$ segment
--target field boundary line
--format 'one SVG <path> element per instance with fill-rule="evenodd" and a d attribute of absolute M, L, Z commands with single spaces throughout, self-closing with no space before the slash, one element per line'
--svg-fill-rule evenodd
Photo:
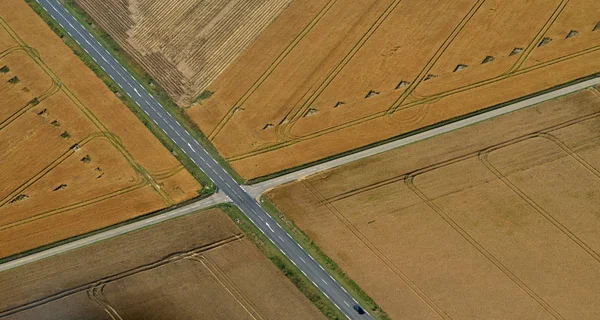
<path fill-rule="evenodd" d="M 310 106 L 335 79 L 337 76 L 371 38 L 373 34 L 375 34 L 379 28 L 395 10 L 402 0 L 393 0 L 388 6 L 371 25 L 346 54 L 326 76 L 312 93 L 305 99 L 306 93 L 301 99 L 301 105 L 295 104 L 284 117 L 281 122 L 282 123 L 291 115 L 288 123 L 282 124 L 283 128 L 280 129 L 280 133 L 283 137 L 287 136 L 293 125 L 298 119 L 302 117 L 305 112 Z M 312 90 L 310 87 L 307 92 Z"/>
<path fill-rule="evenodd" d="M 451 320 L 452 318 L 440 307 L 422 290 L 397 266 L 382 252 L 347 219 L 333 204 L 326 201 L 319 191 L 306 180 L 302 180 L 302 183 L 320 203 L 321 203 L 360 241 L 383 263 L 418 297 L 434 312 L 442 319 Z"/>
<path fill-rule="evenodd" d="M 417 76 L 411 83 L 408 88 L 404 90 L 400 96 L 384 113 L 387 115 L 393 114 L 402 104 L 408 97 L 408 96 L 414 92 L 420 83 L 422 83 L 428 73 L 435 65 L 448 48 L 458 36 L 464 28 L 477 13 L 486 0 L 478 0 L 471 8 L 459 23 L 459 24 L 454 27 L 452 31 L 423 68 Z"/>
<path fill-rule="evenodd" d="M 298 43 L 303 40 L 306 35 L 312 30 L 315 25 L 319 23 L 322 17 L 326 15 L 331 8 L 338 0 L 330 0 L 288 45 L 253 84 L 237 101 L 227 112 L 224 116 L 211 131 L 207 136 L 208 140 L 213 141 L 222 129 L 232 117 L 236 109 L 241 107 L 249 98 L 254 93 L 279 65 L 293 50 Z"/>
<path fill-rule="evenodd" d="M 252 302 L 245 294 L 225 273 L 209 256 L 202 254 L 194 254 L 186 259 L 201 263 L 209 272 L 216 281 L 220 284 L 222 288 L 230 294 L 236 302 L 238 302 L 243 309 L 254 319 L 266 319 L 259 312 L 256 307 Z"/>
<path fill-rule="evenodd" d="M 20 193 L 24 191 L 36 182 L 41 179 L 77 152 L 70 148 L 53 160 L 39 171 L 32 176 L 7 195 L 2 199 L 0 201 L 0 207 L 5 205 Z M 81 146 L 85 146 L 96 138 L 104 137 L 101 133 L 97 132 L 89 135 L 85 137 L 76 143 Z"/>
<path fill-rule="evenodd" d="M 259 38 L 262 34 L 292 3 L 288 0 L 278 0 L 258 6 L 259 10 L 254 10 L 249 17 L 253 17 L 257 28 L 248 28 L 245 32 L 236 34 L 236 38 L 231 41 L 238 43 L 234 48 L 229 49 L 222 47 L 218 52 L 229 51 L 236 52 L 235 59 L 220 59 L 214 54 L 210 55 L 213 56 L 205 62 L 208 64 L 216 64 L 215 68 L 208 71 L 203 77 L 202 73 L 198 73 L 190 77 L 190 81 L 197 89 L 192 91 L 191 95 L 196 98 L 226 69 L 230 66 L 228 62 L 234 62 L 240 54 L 255 41 Z M 194 55 L 194 57 L 202 55 L 206 55 L 209 45 L 205 49 Z M 246 2 L 242 7 L 245 9 L 251 7 L 251 2 Z M 208 43 L 219 42 L 215 40 L 219 37 L 212 37 L 208 41 Z M 232 24 L 234 19 L 230 19 L 227 24 L 229 26 Z M 222 29 L 220 34 L 223 34 Z"/>
<path fill-rule="evenodd" d="M 472 89 L 492 84 L 496 82 L 505 80 L 517 75 L 521 75 L 556 64 L 587 54 L 600 50 L 600 45 L 591 47 L 576 52 L 544 62 L 536 64 L 524 69 L 516 71 L 512 74 L 508 75 L 501 75 L 472 83 L 462 87 L 452 89 L 429 96 L 426 96 L 419 100 L 404 105 L 404 108 L 400 108 L 397 110 L 404 110 L 414 106 L 434 102 L 455 94 L 465 92 Z"/>
<path fill-rule="evenodd" d="M 13 222 L 5 225 L 0 226 L 0 232 L 9 229 L 38 220 L 43 219 L 59 214 L 102 202 L 128 193 L 136 191 L 148 186 L 148 185 L 142 183 L 138 183 L 119 189 L 118 189 L 106 194 L 97 196 L 97 197 L 58 208 L 53 209 L 22 219 Z"/>
<path fill-rule="evenodd" d="M 541 132 L 539 136 L 549 140 L 553 142 L 561 148 L 566 153 L 575 160 L 588 171 L 598 178 L 600 179 L 600 171 L 593 166 L 580 156 L 557 137 L 552 134 L 548 132 Z"/>
<path fill-rule="evenodd" d="M 2 58 L 6 56 L 12 52 L 13 51 L 17 50 L 21 50 L 23 49 L 22 46 L 17 43 L 13 46 L 10 46 L 5 48 L 4 50 L 0 51 L 0 58 Z"/>
<path fill-rule="evenodd" d="M 478 87 L 482 85 L 486 85 L 509 78 L 508 74 L 501 74 L 487 79 L 481 80 L 467 85 L 442 92 L 437 93 L 433 95 L 424 97 L 407 105 L 420 105 L 432 102 L 440 99 L 449 95 L 458 93 Z M 383 111 L 382 111 L 343 123 L 301 136 L 293 136 L 291 133 L 287 136 L 291 136 L 291 142 L 298 138 L 302 138 L 315 135 L 320 136 L 320 132 L 331 132 L 343 129 L 360 123 L 378 118 L 383 115 L 388 115 Z M 564 60 L 579 56 L 581 52 L 589 50 L 593 48 L 599 48 L 595 46 L 576 52 L 541 63 L 535 64 L 524 70 L 530 71 L 545 67 Z M 399 108 L 403 105 L 401 101 L 389 115 L 400 110 L 408 109 L 406 108 Z M 415 85 L 414 91 L 422 81 L 419 81 L 419 83 L 414 82 L 410 85 Z M 409 86 L 402 94 L 406 93 L 410 88 Z M 340 128 L 336 130 L 331 130 L 335 128 Z M 589 51 L 582 54 L 590 53 Z M 443 55 L 443 51 L 440 55 Z"/>
<path fill-rule="evenodd" d="M 525 61 L 529 58 L 529 56 L 538 45 L 543 37 L 562 13 L 569 2 L 569 0 L 562 0 L 558 5 L 539 31 L 537 33 L 532 40 L 524 52 L 522 52 L 517 60 L 511 68 L 507 72 L 508 74 L 512 73 L 520 68 Z"/>
<path fill-rule="evenodd" d="M 367 115 L 367 116 L 349 121 L 345 123 L 320 130 L 303 136 L 299 136 L 285 142 L 277 143 L 236 156 L 232 156 L 224 159 L 230 162 L 234 162 L 287 147 L 299 143 L 351 127 L 360 124 L 380 118 L 385 115 L 385 111 Z M 517 103 L 523 100 L 528 100 L 549 92 L 554 91 L 561 87 L 565 86 L 565 84 L 559 84 L 550 88 L 541 90 L 524 96 L 490 106 L 481 108 L 468 114 L 456 117 L 460 119 L 471 117 L 472 114 L 476 114 L 503 107 L 509 104 Z M 406 105 L 402 108 L 397 110 L 396 112 L 416 107 L 421 107 L 426 103 L 432 102 L 463 91 L 446 94 L 440 97 L 434 96 L 426 98 L 429 101 L 416 101 Z M 553 61 L 541 66 L 535 66 L 534 70 L 545 68 L 552 64 L 562 62 L 572 57 L 561 57 L 554 60 L 562 60 L 558 62 Z M 581 50 L 586 52 L 577 52 L 577 56 L 592 53 L 600 49 L 600 45 L 589 49 Z M 596 73 L 567 82 L 576 84 L 596 75 Z M 420 128 L 384 140 L 394 140 L 399 136 L 411 135 L 411 132 L 422 130 Z M 499 80 L 488 81 L 487 83 L 480 84 L 470 89 L 491 84 Z M 532 70 L 524 69 L 512 75 L 525 73 Z M 452 118 L 439 122 L 441 123 L 454 122 Z M 505 77 L 500 80 L 505 80 L 511 77 Z M 429 126 L 435 126 L 439 124 L 437 123 Z M 355 149 L 361 149 L 365 147 L 359 147 Z M 376 142 L 367 145 L 377 144 Z M 351 152 L 352 150 L 346 151 Z"/>
<path fill-rule="evenodd" d="M 174 204 L 173 199 L 160 187 L 156 181 L 137 161 L 121 143 L 116 135 L 106 128 L 103 122 L 99 120 L 93 112 L 79 100 L 78 96 L 73 93 L 64 83 L 60 88 L 72 102 L 92 124 L 98 128 L 107 138 L 115 148 L 135 170 L 139 172 L 158 195 L 164 202 L 166 206 L 170 206 Z M 31 58 L 46 74 L 59 83 L 63 83 L 60 79 L 48 65 L 44 61 L 40 56 L 36 49 L 29 46 L 10 26 L 0 15 L 0 25 L 20 46 L 31 48 L 31 50 L 25 50 Z"/>
<path fill-rule="evenodd" d="M 429 70 L 434 66 L 437 61 L 469 22 L 486 0 L 477 0 L 477 1 L 455 27 L 430 59 L 419 73 L 414 81 L 412 81 L 409 87 L 402 92 L 400 96 L 392 106 L 399 101 L 404 101 L 414 90 L 424 78 Z M 316 101 L 329 85 L 337 76 L 341 71 L 350 61 L 356 52 L 346 61 L 342 60 L 340 64 L 343 64 L 339 70 L 335 70 L 330 73 L 331 74 L 335 73 L 329 82 L 327 79 L 322 83 L 317 91 L 315 91 L 303 105 L 303 110 L 309 107 L 312 102 Z M 302 118 L 296 112 L 289 123 L 285 124 L 283 129 L 283 136 L 288 138 L 292 136 L 291 132 L 296 123 Z M 377 27 L 378 28 L 387 18 L 391 12 L 390 12 Z M 364 44 L 363 42 L 356 51 L 360 50 Z M 370 34 L 365 42 L 366 43 L 372 34 Z M 393 11 L 398 4 L 397 2 L 392 11 Z M 316 94 L 315 98 L 313 100 L 312 97 Z"/>
<path fill-rule="evenodd" d="M 172 168 L 157 172 L 156 173 L 150 172 L 148 173 L 152 176 L 157 180 L 161 180 L 166 179 L 173 176 L 181 171 L 185 169 L 185 167 L 181 164 L 177 165 L 176 165 Z"/>
<path fill-rule="evenodd" d="M 531 198 L 522 190 L 518 187 L 489 161 L 488 156 L 492 152 L 508 146 L 508 145 L 500 145 L 482 151 L 478 154 L 478 158 L 490 172 L 496 176 L 501 182 L 539 214 L 541 215 L 582 249 L 595 260 L 600 263 L 600 255 L 586 243 L 565 226 L 557 219 Z M 540 132 L 531 135 L 509 145 L 516 144 L 528 140 L 536 138 L 542 138 L 550 141 L 561 149 L 566 155 L 579 163 L 583 167 L 600 179 L 600 175 L 596 170 L 592 170 L 581 162 L 580 160 L 587 164 L 583 159 L 579 159 L 575 155 L 571 154 L 572 151 L 565 145 L 567 149 L 563 149 L 562 142 L 548 133 Z"/>
<path fill-rule="evenodd" d="M 537 131 L 528 133 L 484 148 L 451 158 L 443 161 L 390 177 L 380 181 L 376 182 L 335 195 L 325 199 L 323 201 L 333 202 L 348 198 L 362 193 L 368 191 L 400 181 L 406 176 L 414 172 L 419 172 L 422 174 L 453 164 L 475 157 L 481 152 L 492 147 L 506 144 L 506 146 L 517 143 L 523 139 L 533 134 L 538 134 L 541 132 L 550 132 L 564 128 L 589 120 L 600 117 L 600 112 L 595 112 L 590 114 L 589 114 L 559 123 Z"/>
<path fill-rule="evenodd" d="M 186 252 L 176 252 L 159 260 L 138 266 L 98 279 L 67 289 L 58 292 L 27 303 L 10 308 L 0 312 L 0 318 L 8 316 L 31 309 L 38 306 L 87 290 L 100 282 L 109 283 L 138 273 L 156 268 L 169 263 L 182 260 L 192 255 L 213 250 L 232 242 L 236 241 L 240 241 L 246 237 L 242 234 L 238 233 L 231 233 L 233 234 L 215 242 L 206 244 Z"/>
<path fill-rule="evenodd" d="M 324 203 L 332 203 L 338 201 L 366 192 L 373 190 L 396 183 L 404 179 L 405 173 L 400 175 L 394 176 L 371 184 L 350 190 L 341 194 L 336 195 L 328 198 L 323 199 Z"/>
<path fill-rule="evenodd" d="M 44 91 L 40 96 L 36 97 L 37 102 L 30 101 L 24 106 L 16 111 L 5 119 L 0 122 L 0 131 L 4 129 L 13 122 L 19 118 L 28 111 L 35 107 L 38 104 L 60 91 L 62 84 L 51 77 L 49 77 L 51 83 L 49 88 Z M 0 59 L 5 57 L 16 52 L 23 52 L 29 56 L 32 55 L 26 51 L 32 48 L 29 47 L 25 48 L 19 46 L 13 50 L 0 54 Z"/>
<path fill-rule="evenodd" d="M 541 306 L 551 315 L 556 319 L 565 319 L 557 311 L 519 278 L 507 267 L 466 231 L 457 223 L 443 210 L 438 206 L 426 195 L 418 188 L 414 182 L 414 178 L 422 173 L 416 170 L 405 178 L 405 185 L 416 195 L 433 211 L 465 240 L 497 268 L 509 278 L 515 284 Z"/>
<path fill-rule="evenodd" d="M 112 320 L 124 320 L 119 314 L 110 304 L 110 303 L 104 295 L 104 290 L 105 284 L 101 281 L 87 290 L 87 295 L 90 300 L 96 304 L 111 317 Z"/>
<path fill-rule="evenodd" d="M 522 70 L 515 73 L 510 76 L 499 76 L 476 82 L 463 87 L 450 90 L 434 95 L 426 97 L 420 100 L 409 103 L 396 110 L 395 112 L 406 110 L 417 107 L 423 107 L 427 104 L 432 103 L 453 95 L 484 86 L 493 84 L 496 82 L 506 80 L 515 75 L 520 75 L 556 64 L 583 55 L 595 52 L 600 49 L 600 45 L 565 56 L 554 59 L 545 63 L 538 64 Z M 380 118 L 386 115 L 384 110 L 380 112 L 375 113 L 334 126 L 317 131 L 303 136 L 298 136 L 286 142 L 269 146 L 238 156 L 227 158 L 228 161 L 236 161 L 267 152 L 275 150 L 318 137 L 337 131 Z M 534 93 L 527 96 L 534 96 L 538 93 Z M 505 104 L 506 102 L 498 104 L 500 105 Z"/>
<path fill-rule="evenodd" d="M 64 42 L 79 59 L 103 82 L 106 87 L 117 95 L 119 99 L 136 117 L 161 143 L 190 173 L 204 188 L 197 190 L 200 198 L 205 199 L 214 193 L 214 183 L 200 170 L 194 165 L 192 160 L 171 140 L 166 135 L 152 120 L 114 80 L 102 68 L 99 63 L 93 60 L 85 51 L 77 39 L 68 34 L 67 30 L 46 11 L 44 6 L 37 0 L 24 0 L 29 6 L 50 28 L 58 37 L 63 38 Z M 209 152 L 223 166 L 233 175 L 238 182 L 242 180 L 216 151 L 213 145 L 209 143 L 204 134 L 190 120 L 188 116 L 168 98 L 166 93 L 159 85 L 153 86 L 153 80 L 133 58 L 122 50 L 118 50 L 119 45 L 101 28 L 85 28 L 90 20 L 93 24 L 93 19 L 87 14 L 73 1 L 66 1 L 63 5 L 70 15 L 84 27 L 90 35 L 100 42 L 102 47 L 115 57 L 130 75 L 136 79 L 173 116 L 180 121 Z"/>
<path fill-rule="evenodd" d="M 396 112 L 416 107 L 421 107 L 425 104 L 476 88 L 492 84 L 496 82 L 506 80 L 514 76 L 523 74 L 550 66 L 580 56 L 593 53 L 600 49 L 600 45 L 598 45 L 541 63 L 529 67 L 518 71 L 508 76 L 497 76 L 457 88 L 426 97 L 421 100 L 415 101 L 403 106 L 395 111 Z M 274 144 L 238 155 L 225 158 L 228 162 L 233 162 L 241 160 L 265 153 L 280 149 L 308 140 L 335 132 L 360 124 L 380 118 L 386 115 L 385 110 L 337 125 L 323 129 L 301 136 L 297 136 L 289 140 Z M 550 88 L 541 90 L 527 95 L 524 97 L 531 98 L 552 90 L 554 88 L 563 86 L 565 84 L 559 84 Z M 511 101 L 524 99 L 521 97 L 477 110 L 475 112 L 512 103 Z M 571 82 L 577 82 L 588 77 L 594 76 L 595 72 L 590 75 L 570 81 Z M 463 118 L 469 115 L 464 115 Z"/>
<path fill-rule="evenodd" d="M 405 173 L 400 174 L 387 179 L 358 188 L 352 190 L 348 192 L 344 193 L 323 200 L 329 203 L 341 200 L 369 191 L 385 186 L 405 180 L 412 173 L 418 171 L 424 171 L 420 173 L 428 172 L 434 170 L 456 163 L 466 160 L 473 157 L 476 153 L 470 153 L 463 155 L 459 156 L 446 160 L 442 162 L 436 163 L 429 166 Z"/>

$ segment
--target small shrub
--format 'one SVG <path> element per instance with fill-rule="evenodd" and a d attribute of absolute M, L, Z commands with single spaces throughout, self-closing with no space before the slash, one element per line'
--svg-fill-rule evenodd
<path fill-rule="evenodd" d="M 568 39 L 576 36 L 580 33 L 576 30 L 572 30 L 566 35 L 566 39 Z"/>
<path fill-rule="evenodd" d="M 53 190 L 53 191 L 57 191 L 62 190 L 68 187 L 67 186 L 66 184 L 60 184 L 59 186 L 54 189 Z"/>
<path fill-rule="evenodd" d="M 37 113 L 38 115 L 43 117 L 47 117 L 48 115 L 47 109 L 46 108 L 42 110 Z"/>
<path fill-rule="evenodd" d="M 29 198 L 28 196 L 24 194 L 21 194 L 19 195 L 9 202 L 12 203 L 13 203 L 21 201 L 26 199 Z"/>
<path fill-rule="evenodd" d="M 193 101 L 195 102 L 199 102 L 206 99 L 210 98 L 210 97 L 215 93 L 207 90 L 205 90 Z"/>
<path fill-rule="evenodd" d="M 27 103 L 30 105 L 35 106 L 36 106 L 40 103 L 39 99 L 36 97 L 35 97 Z"/>
<path fill-rule="evenodd" d="M 20 82 L 19 78 L 17 76 L 13 76 L 15 77 L 10 78 L 7 82 L 11 84 L 16 84 Z"/>
<path fill-rule="evenodd" d="M 495 60 L 496 59 L 492 56 L 487 56 L 483 59 L 482 64 L 483 64 L 491 62 Z"/>
<path fill-rule="evenodd" d="M 1 68 L 0 69 L 0 73 L 5 74 L 9 72 L 10 70 L 10 68 L 6 65 L 5 65 Z"/>
<path fill-rule="evenodd" d="M 509 55 L 510 56 L 511 56 L 519 54 L 523 51 L 523 48 L 517 47 L 513 49 Z"/>

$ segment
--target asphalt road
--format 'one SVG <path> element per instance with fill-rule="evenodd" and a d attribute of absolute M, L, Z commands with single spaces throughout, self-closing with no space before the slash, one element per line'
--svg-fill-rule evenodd
<path fill-rule="evenodd" d="M 370 156 L 454 130 L 573 92 L 600 83 L 600 77 L 582 82 L 491 111 L 362 151 L 301 170 L 251 186 L 240 187 L 206 152 L 162 107 L 56 0 L 38 0 L 41 6 L 61 24 L 64 28 L 84 49 L 156 123 L 167 135 L 172 138 L 208 176 L 220 187 L 222 192 L 211 197 L 140 221 L 116 228 L 21 258 L 0 265 L 0 272 L 129 232 L 204 208 L 219 203 L 233 201 L 275 244 L 296 265 L 349 317 L 363 319 L 371 317 L 359 317 L 350 307 L 355 301 L 301 248 L 263 210 L 253 198 L 258 196 L 268 189 L 319 172 Z"/>
<path fill-rule="evenodd" d="M 545 93 L 483 113 L 444 125 L 400 139 L 395 140 L 378 146 L 354 153 L 300 170 L 256 184 L 245 187 L 249 194 L 254 197 L 258 197 L 267 190 L 289 182 L 295 181 L 307 176 L 352 162 L 410 144 L 465 127 L 499 116 L 568 94 L 596 85 L 600 84 L 600 77 L 595 77 L 572 85 Z"/>
<path fill-rule="evenodd" d="M 101 67 L 141 108 L 193 161 L 270 240 L 292 261 L 307 277 L 326 296 L 350 319 L 373 319 L 369 314 L 359 315 L 352 307 L 357 303 L 339 283 L 335 280 L 296 242 L 263 209 L 207 152 L 122 66 L 57 0 L 38 0 L 38 2 L 65 30 Z"/>
<path fill-rule="evenodd" d="M 104 231 L 76 240 L 72 241 L 35 253 L 16 259 L 7 262 L 0 265 L 0 272 L 18 267 L 40 260 L 47 258 L 89 245 L 137 230 L 165 221 L 181 216 L 192 213 L 205 208 L 221 203 L 227 202 L 228 198 L 221 194 L 215 194 L 210 197 L 161 213 L 155 215 L 151 217 Z"/>

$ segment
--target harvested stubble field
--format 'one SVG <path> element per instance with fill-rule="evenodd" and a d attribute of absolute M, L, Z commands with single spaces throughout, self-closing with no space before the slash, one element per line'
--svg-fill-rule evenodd
<path fill-rule="evenodd" d="M 323 315 L 294 286 L 256 247 L 221 209 L 210 209 L 169 221 L 138 231 L 15 269 L 0 273 L 0 289 L 4 295 L 0 302 L 0 319 L 9 319 L 172 319 L 324 319 Z"/>
<path fill-rule="evenodd" d="M 74 0 L 77 4 L 131 56 L 144 68 L 171 97 L 179 106 L 189 106 L 200 96 L 204 90 L 243 50 L 247 48 L 270 23 L 285 9 L 292 0 L 172 0 L 168 1 L 156 0 Z"/>
<path fill-rule="evenodd" d="M 253 179 L 331 156 L 553 87 L 600 71 L 600 2 L 593 0 L 572 1 L 560 0 L 509 1 L 477 0 L 443 1 L 395 0 L 391 1 L 317 0 L 313 1 L 294 1 L 229 68 L 207 88 L 213 95 L 187 111 L 220 152 L 244 178 Z"/>
<path fill-rule="evenodd" d="M 600 264 L 600 135 L 600 91 L 590 89 L 353 163 L 273 190 L 267 195 L 283 213 L 301 229 L 394 319 L 599 319 Z"/>
<path fill-rule="evenodd" d="M 3 0 L 0 15 L 0 160 L 0 257 L 5 257 L 114 224 L 197 196 L 201 186 L 135 116 L 73 53 L 30 8 L 23 0 Z"/>

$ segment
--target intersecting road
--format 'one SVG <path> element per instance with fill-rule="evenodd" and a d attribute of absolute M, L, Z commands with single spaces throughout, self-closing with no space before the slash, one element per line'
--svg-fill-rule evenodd
<path fill-rule="evenodd" d="M 382 145 L 295 172 L 252 186 L 241 187 L 231 177 L 189 134 L 97 41 L 92 35 L 55 0 L 37 0 L 40 4 L 150 117 L 215 183 L 223 192 L 201 201 L 165 212 L 154 217 L 119 227 L 0 265 L 0 271 L 9 269 L 141 228 L 218 203 L 225 202 L 228 198 L 238 206 L 248 217 L 349 319 L 371 319 L 370 315 L 359 316 L 351 307 L 357 302 L 277 224 L 260 206 L 253 198 L 270 188 L 318 172 L 427 138 L 463 127 L 588 87 L 599 84 L 600 78 L 596 77 L 513 104 Z"/>
<path fill-rule="evenodd" d="M 241 210 L 301 271 L 327 297 L 350 319 L 373 319 L 369 314 L 360 315 L 352 308 L 357 303 L 345 289 L 335 280 L 295 241 L 279 225 L 256 201 L 253 197 L 248 194 L 207 152 L 146 90 L 57 0 L 38 0 L 38 2 L 63 28 L 142 109 L 193 161 Z"/>

